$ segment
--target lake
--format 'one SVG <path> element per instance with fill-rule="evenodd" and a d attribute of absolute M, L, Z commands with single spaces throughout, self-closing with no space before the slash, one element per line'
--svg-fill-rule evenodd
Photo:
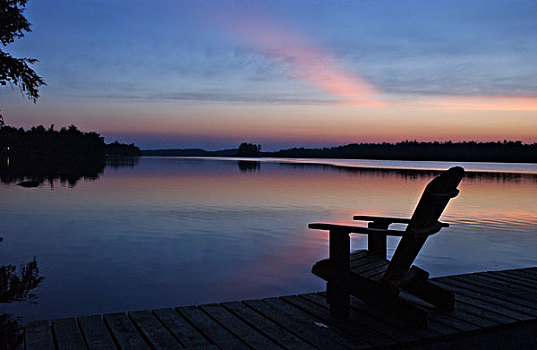
<path fill-rule="evenodd" d="M 430 169 L 447 169 L 452 163 L 342 160 L 304 160 L 264 159 L 260 162 L 225 159 L 141 157 L 138 162 L 107 166 L 99 176 L 71 181 L 52 179 L 36 188 L 24 188 L 11 181 L 0 182 L 0 220 L 1 226 L 0 265 L 22 265 L 36 259 L 42 281 L 33 291 L 34 297 L 0 306 L 3 312 L 21 317 L 23 321 L 185 305 L 310 292 L 324 289 L 324 282 L 310 273 L 311 265 L 328 255 L 328 238 L 325 232 L 306 229 L 310 222 L 352 223 L 352 216 L 357 214 L 408 217 L 412 212 L 425 185 L 436 174 Z M 507 164 L 473 163 L 461 165 L 470 171 L 460 186 L 461 194 L 451 201 L 441 218 L 452 226 L 430 237 L 415 263 L 437 276 L 478 271 L 537 266 L 537 164 Z M 366 247 L 366 237 L 357 235 L 352 238 L 353 248 Z M 389 239 L 389 256 L 393 253 L 397 238 Z"/>

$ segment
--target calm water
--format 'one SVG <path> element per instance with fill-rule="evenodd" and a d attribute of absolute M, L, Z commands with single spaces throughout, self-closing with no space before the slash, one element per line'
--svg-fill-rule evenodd
<path fill-rule="evenodd" d="M 13 183 L 0 183 L 0 236 L 5 239 L 0 244 L 0 265 L 27 263 L 36 257 L 43 280 L 35 291 L 35 299 L 0 305 L 1 311 L 23 317 L 23 321 L 119 311 L 165 307 L 316 291 L 324 288 L 324 283 L 310 273 L 312 263 L 327 256 L 327 236 L 324 232 L 308 230 L 307 223 L 320 221 L 352 224 L 354 214 L 409 216 L 426 183 L 434 176 L 434 172 L 403 169 L 416 166 L 402 162 L 341 161 L 329 160 L 322 164 L 264 162 L 253 163 L 224 160 L 146 157 L 133 167 L 107 167 L 98 179 L 78 181 L 74 186 L 58 182 L 46 183 L 37 188 L 23 188 Z M 416 262 L 435 276 L 485 270 L 537 266 L 537 165 L 474 164 L 464 167 L 490 172 L 469 174 L 460 186 L 461 194 L 450 203 L 442 217 L 453 226 L 429 239 Z M 446 169 L 451 163 L 418 163 L 420 168 Z M 365 237 L 355 235 L 352 248 L 365 247 Z M 340 168 L 329 164 L 357 166 L 364 168 Z M 397 239 L 389 240 L 391 254 Z M 370 166 L 395 169 L 371 170 Z"/>

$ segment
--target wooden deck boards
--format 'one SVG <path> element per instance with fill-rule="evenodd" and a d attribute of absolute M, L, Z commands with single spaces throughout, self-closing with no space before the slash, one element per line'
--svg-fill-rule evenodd
<path fill-rule="evenodd" d="M 372 349 L 396 347 L 403 349 L 446 349 L 467 347 L 494 349 L 537 348 L 537 268 L 528 268 L 442 277 L 432 280 L 456 294 L 456 307 L 452 312 L 428 311 L 428 328 L 424 330 L 412 330 L 395 320 L 387 318 L 357 299 L 352 299 L 350 320 L 332 318 L 323 292 L 263 299 L 154 310 L 148 310 L 45 321 L 29 322 L 25 330 L 25 346 L 27 350 L 40 349 L 210 349 Z M 372 264 L 368 267 L 373 271 L 379 267 Z"/>

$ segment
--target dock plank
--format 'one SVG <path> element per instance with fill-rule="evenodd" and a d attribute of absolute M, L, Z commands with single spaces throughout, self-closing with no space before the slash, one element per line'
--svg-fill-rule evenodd
<path fill-rule="evenodd" d="M 473 315 L 475 319 L 479 318 L 482 323 L 478 324 L 479 326 L 484 327 L 492 327 L 496 325 L 507 324 L 517 321 L 515 318 L 506 316 L 494 310 L 488 309 L 484 309 L 477 307 L 474 305 L 461 302 L 457 302 L 455 305 L 455 310 L 462 311 L 469 315 Z"/>
<path fill-rule="evenodd" d="M 537 297 L 534 293 L 528 294 L 524 289 L 520 288 L 515 288 L 506 283 L 478 275 L 474 275 L 470 277 L 466 276 L 453 276 L 448 279 L 453 279 L 459 281 L 465 282 L 473 285 L 477 288 L 482 289 L 487 289 L 492 292 L 496 293 L 499 297 L 521 301 L 526 301 L 530 307 L 537 307 L 535 300 Z"/>
<path fill-rule="evenodd" d="M 531 284 L 535 287 L 537 284 L 537 277 L 527 275 L 527 274 L 522 271 L 512 270 L 508 271 L 500 271 L 497 273 L 504 274 L 510 276 L 517 277 L 517 278 L 522 280 L 523 281 Z"/>
<path fill-rule="evenodd" d="M 428 329 L 414 329 L 406 327 L 401 321 L 369 306 L 359 299 L 352 297 L 349 319 L 331 317 L 324 292 L 242 301 L 164 309 L 79 317 L 47 321 L 29 322 L 25 329 L 25 348 L 29 350 L 76 349 L 102 350 L 121 349 L 151 349 L 155 350 L 174 349 L 208 350 L 221 349 L 372 349 L 398 348 L 403 349 L 440 349 L 465 348 L 478 346 L 501 350 L 505 344 L 516 350 L 537 344 L 537 272 L 537 267 L 475 273 L 435 278 L 430 280 L 455 294 L 455 305 L 453 311 L 442 311 L 420 301 L 407 293 L 402 292 L 401 296 L 419 304 L 427 313 Z M 372 257 L 369 262 L 360 267 L 362 273 L 373 276 L 385 267 Z M 351 258 L 367 261 L 367 256 L 356 256 Z"/>
<path fill-rule="evenodd" d="M 515 273 L 521 274 L 532 280 L 537 281 L 537 271 L 533 271 L 532 269 L 515 269 L 511 270 L 504 270 L 507 272 Z"/>
<path fill-rule="evenodd" d="M 243 303 L 292 332 L 296 335 L 312 345 L 318 344 L 322 348 L 364 348 L 368 348 L 369 344 L 345 335 L 336 328 L 325 325 L 322 321 L 283 301 L 278 298 L 269 298 L 261 300 L 248 300 Z"/>
<path fill-rule="evenodd" d="M 306 321 L 302 318 L 289 314 L 283 312 L 279 312 L 268 304 L 261 300 L 248 300 L 243 302 L 244 304 L 281 327 L 286 329 L 309 344 L 321 348 L 336 348 L 349 349 L 352 344 L 350 341 L 346 346 L 339 342 L 334 341 L 330 334 L 331 332 L 327 326 L 318 322 L 316 326 L 315 322 L 311 318 Z"/>
<path fill-rule="evenodd" d="M 112 313 L 103 315 L 105 323 L 111 331 L 116 342 L 122 350 L 137 349 L 143 350 L 150 349 L 129 318 L 123 313 Z"/>
<path fill-rule="evenodd" d="M 354 311 L 353 321 L 361 322 L 361 327 L 368 331 L 368 333 L 375 332 L 383 333 L 383 337 L 390 337 L 402 342 L 401 335 L 406 334 L 407 337 L 410 333 L 413 337 L 424 338 L 428 338 L 441 335 L 452 334 L 458 329 L 449 325 L 454 322 L 462 323 L 474 330 L 475 327 L 462 321 L 454 320 L 446 315 L 432 314 L 428 314 L 428 328 L 424 330 L 414 329 L 408 327 L 398 319 L 390 315 L 386 315 L 384 312 L 370 307 L 365 303 L 355 298 L 351 298 L 351 305 Z M 329 306 L 326 301 L 325 293 L 317 293 L 318 297 L 311 294 L 302 295 L 317 303 L 329 310 Z M 389 331 L 384 325 L 389 325 L 392 327 Z"/>
<path fill-rule="evenodd" d="M 269 337 L 276 342 L 282 347 L 288 349 L 314 349 L 316 348 L 297 337 L 286 329 L 266 318 L 261 315 L 240 302 L 230 302 L 221 304 L 228 310 L 242 319 L 260 332 Z"/>
<path fill-rule="evenodd" d="M 306 294 L 308 295 L 290 296 L 281 297 L 281 299 L 321 319 L 326 324 L 339 329 L 352 336 L 357 338 L 361 341 L 377 346 L 385 346 L 392 345 L 397 343 L 396 337 L 381 333 L 377 331 L 367 322 L 363 322 L 364 316 L 359 314 L 351 309 L 350 318 L 351 322 L 344 319 L 335 318 L 331 317 L 324 296 L 319 302 L 324 304 L 319 304 L 309 299 L 316 298 L 320 296 L 313 294 Z"/>
<path fill-rule="evenodd" d="M 358 336 L 363 332 L 368 333 L 368 337 L 374 334 L 374 338 L 368 340 L 373 344 L 379 344 L 377 337 L 386 338 L 381 343 L 386 341 L 386 339 L 392 339 L 398 342 L 402 342 L 414 340 L 422 337 L 426 337 L 432 333 L 427 331 L 404 329 L 397 325 L 397 321 L 393 322 L 383 322 L 383 317 L 373 311 L 363 302 L 355 298 L 351 298 L 351 319 L 356 322 L 362 331 L 354 335 Z M 321 306 L 329 314 L 329 305 L 326 300 L 326 296 L 324 292 L 322 293 L 311 293 L 300 296 L 314 303 L 318 306 Z"/>
<path fill-rule="evenodd" d="M 229 331 L 223 327 L 203 311 L 194 306 L 179 307 L 175 310 L 184 317 L 209 339 L 217 346 L 222 349 L 248 349 L 247 345 L 243 343 Z"/>
<path fill-rule="evenodd" d="M 113 350 L 117 349 L 116 345 L 115 345 L 111 335 L 108 331 L 100 315 L 93 315 L 91 316 L 79 317 L 78 322 L 87 345 L 89 350 Z"/>
<path fill-rule="evenodd" d="M 63 319 L 57 319 L 52 321 L 52 328 L 54 337 L 56 341 L 57 347 L 58 350 L 86 350 L 86 345 L 81 332 L 78 326 L 75 318 L 65 318 Z"/>
<path fill-rule="evenodd" d="M 429 314 L 428 323 L 433 327 L 438 327 L 438 323 L 448 327 L 449 328 L 439 329 L 443 334 L 452 334 L 454 329 L 458 331 L 467 332 L 474 331 L 484 327 L 494 326 L 496 323 L 490 321 L 474 315 L 463 308 L 460 304 L 456 304 L 453 310 L 449 311 L 441 311 Z"/>
<path fill-rule="evenodd" d="M 184 347 L 191 348 L 208 348 L 214 346 L 184 318 L 174 310 L 170 308 L 166 308 L 164 309 L 154 310 L 153 312 L 156 316 L 164 325 L 179 341 Z"/>
<path fill-rule="evenodd" d="M 528 309 L 516 304 L 509 304 L 501 300 L 472 292 L 449 284 L 442 281 L 436 281 L 437 284 L 446 289 L 454 293 L 456 300 L 467 304 L 471 304 L 486 309 L 495 309 L 502 312 L 502 314 L 510 316 L 518 320 L 523 321 L 534 319 L 537 314 L 534 314 L 527 312 Z"/>
<path fill-rule="evenodd" d="M 283 348 L 250 326 L 228 310 L 221 305 L 217 304 L 209 304 L 207 305 L 200 306 L 201 309 L 239 338 L 249 346 L 255 349 L 281 349 Z"/>
<path fill-rule="evenodd" d="M 501 287 L 507 290 L 516 291 L 520 292 L 524 296 L 526 296 L 531 299 L 535 299 L 537 296 L 537 290 L 534 285 L 524 285 L 518 282 L 517 280 L 489 273 L 477 273 L 473 278 L 479 280 L 483 280 L 489 284 L 493 284 Z"/>
<path fill-rule="evenodd" d="M 369 254 L 365 254 L 365 256 L 361 257 L 355 254 L 351 254 L 350 257 L 350 265 L 352 270 L 352 267 L 363 266 L 379 261 L 379 258 L 373 255 Z"/>
<path fill-rule="evenodd" d="M 462 288 L 469 292 L 477 294 L 496 299 L 503 302 L 507 305 L 512 304 L 517 305 L 525 309 L 530 311 L 537 312 L 537 307 L 534 302 L 519 298 L 516 296 L 506 296 L 496 292 L 493 288 L 489 288 L 481 283 L 475 284 L 467 281 L 454 279 L 452 275 L 451 277 L 446 277 L 441 280 L 442 282 Z"/>
<path fill-rule="evenodd" d="M 139 331 L 152 346 L 154 348 L 160 350 L 175 350 L 183 348 L 179 343 L 149 310 L 140 310 L 142 311 L 129 312 L 129 316 L 137 327 Z"/>
<path fill-rule="evenodd" d="M 34 321 L 28 323 L 25 329 L 25 344 L 26 350 L 53 350 L 54 347 L 52 335 L 50 326 L 48 321 Z"/>
<path fill-rule="evenodd" d="M 516 286 L 517 285 L 528 288 L 533 289 L 537 288 L 537 283 L 534 281 L 532 281 L 522 277 L 507 273 L 504 273 L 500 271 L 499 272 L 483 274 L 485 276 L 509 283 Z"/>

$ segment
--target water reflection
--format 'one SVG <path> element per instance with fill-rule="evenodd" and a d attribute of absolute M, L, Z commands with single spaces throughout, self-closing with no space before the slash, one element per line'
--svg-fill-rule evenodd
<path fill-rule="evenodd" d="M 241 172 L 250 172 L 259 171 L 261 170 L 261 166 L 259 161 L 237 161 L 237 163 L 238 167 Z"/>
<path fill-rule="evenodd" d="M 133 168 L 139 164 L 140 157 L 138 156 L 109 156 L 106 160 L 106 166 L 117 170 L 124 167 Z"/>
<path fill-rule="evenodd" d="M 15 265 L 8 265 L 0 266 L 0 303 L 7 303 L 15 301 L 19 301 L 28 298 L 33 298 L 36 296 L 32 292 L 42 281 L 44 277 L 40 276 L 36 258 L 17 269 Z"/>
<path fill-rule="evenodd" d="M 324 289 L 323 283 L 310 273 L 312 263 L 327 256 L 328 237 L 324 232 L 307 230 L 307 223 L 320 221 L 353 224 L 352 215 L 407 216 L 411 214 L 426 184 L 437 172 L 394 170 L 352 169 L 313 165 L 295 165 L 263 162 L 261 166 L 226 160 L 142 157 L 137 164 L 106 168 L 97 181 L 79 181 L 74 189 L 62 187 L 55 191 L 27 191 L 17 186 L 1 186 L 0 220 L 5 241 L 0 246 L 0 256 L 10 262 L 17 262 L 24 257 L 38 255 L 40 266 L 48 278 L 39 287 L 39 305 L 35 306 L 23 301 L 6 305 L 26 320 L 56 318 L 139 309 L 146 309 L 309 292 Z M 416 263 L 436 276 L 493 269 L 514 268 L 537 265 L 534 249 L 537 244 L 537 174 L 515 174 L 469 173 L 460 186 L 461 194 L 450 203 L 442 218 L 452 226 L 428 240 Z M 366 238 L 358 235 L 352 238 L 353 248 L 365 247 Z M 389 249 L 395 247 L 397 240 L 389 240 Z"/>
<path fill-rule="evenodd" d="M 283 162 L 279 164 L 283 167 L 288 167 L 296 169 L 316 169 L 324 171 L 329 171 L 377 176 L 391 176 L 396 175 L 402 179 L 407 180 L 428 179 L 438 175 L 443 172 L 439 170 L 420 169 L 374 168 L 364 168 L 348 166 L 340 166 L 328 164 L 294 163 Z M 532 179 L 537 183 L 537 174 L 523 173 L 497 172 L 491 171 L 465 171 L 465 179 L 494 179 L 500 181 L 519 181 L 523 178 Z"/>
<path fill-rule="evenodd" d="M 76 157 L 68 159 L 64 158 L 59 159 L 47 158 L 45 159 L 37 157 L 33 158 L 27 158 L 11 159 L 7 156 L 0 160 L 0 181 L 7 184 L 16 183 L 23 187 L 38 187 L 44 183 L 48 183 L 52 189 L 56 180 L 62 185 L 67 185 L 73 188 L 81 179 L 90 180 L 97 180 L 103 173 L 106 165 L 115 169 L 126 167 L 132 168 L 137 165 L 139 161 L 139 157 L 115 157 L 101 158 L 92 158 Z"/>
<path fill-rule="evenodd" d="M 40 276 L 36 258 L 19 268 L 13 265 L 8 265 L 0 266 L 0 303 L 10 303 L 27 299 L 34 299 L 36 296 L 32 291 L 37 288 L 44 278 Z M 0 313 L 0 343 L 3 349 L 15 349 L 22 343 L 23 337 L 23 328 L 19 317 L 6 313 Z"/>

